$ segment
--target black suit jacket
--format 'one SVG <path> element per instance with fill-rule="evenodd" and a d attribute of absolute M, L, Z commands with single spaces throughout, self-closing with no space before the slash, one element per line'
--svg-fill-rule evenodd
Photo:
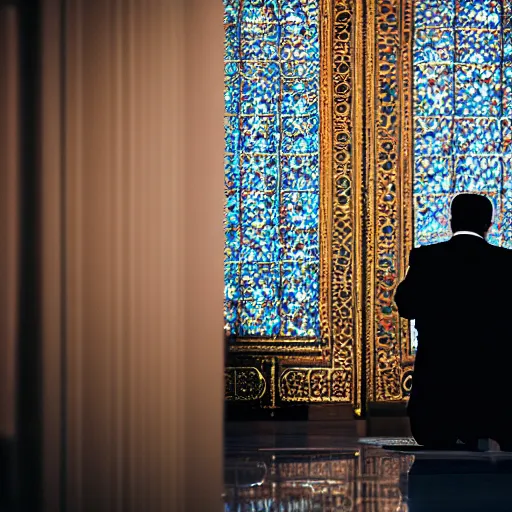
<path fill-rule="evenodd" d="M 397 288 L 395 300 L 400 315 L 408 319 L 414 319 L 418 333 L 418 343 L 411 395 L 408 407 L 410 413 L 416 410 L 458 413 L 470 410 L 491 411 L 511 403 L 512 386 L 511 335 L 512 311 L 509 306 L 512 280 L 512 251 L 494 246 L 475 236 L 460 234 L 446 242 L 413 249 L 410 254 L 409 269 L 405 279 Z"/>

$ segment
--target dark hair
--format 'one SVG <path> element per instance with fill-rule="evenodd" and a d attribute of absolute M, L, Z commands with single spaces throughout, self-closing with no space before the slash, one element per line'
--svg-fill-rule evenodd
<path fill-rule="evenodd" d="M 453 232 L 466 230 L 475 232 L 482 235 L 488 230 L 492 223 L 493 213 L 493 206 L 491 201 L 483 195 L 467 193 L 463 193 L 454 197 L 451 206 L 451 226 Z"/>

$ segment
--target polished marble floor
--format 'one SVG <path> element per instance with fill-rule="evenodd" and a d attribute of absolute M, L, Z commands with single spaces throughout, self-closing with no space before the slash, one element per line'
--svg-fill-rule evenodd
<path fill-rule="evenodd" d="M 380 511 L 399 512 L 412 511 L 512 511 L 512 456 L 493 450 L 485 453 L 457 452 L 420 452 L 412 445 L 413 441 L 398 429 L 396 437 L 389 437 L 389 427 L 385 437 L 372 435 L 369 439 L 367 425 L 363 422 L 348 422 L 313 424 L 294 422 L 283 424 L 241 423 L 227 425 L 225 476 L 225 510 L 231 512 Z M 392 446 L 390 450 L 381 448 L 382 444 Z"/>

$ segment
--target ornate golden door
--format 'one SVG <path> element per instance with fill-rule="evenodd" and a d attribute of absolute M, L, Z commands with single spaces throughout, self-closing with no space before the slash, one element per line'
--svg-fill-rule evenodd
<path fill-rule="evenodd" d="M 404 271 L 406 257 L 412 242 L 411 99 L 412 0 L 320 0 L 319 7 L 320 79 L 320 122 L 319 281 L 320 336 L 307 338 L 237 336 L 227 331 L 226 396 L 228 400 L 255 402 L 267 408 L 299 403 L 351 403 L 358 414 L 367 402 L 401 401 L 407 396 L 413 359 L 410 349 L 408 325 L 400 321 L 393 303 L 394 290 Z M 307 1 L 298 0 L 290 3 L 305 6 Z"/>

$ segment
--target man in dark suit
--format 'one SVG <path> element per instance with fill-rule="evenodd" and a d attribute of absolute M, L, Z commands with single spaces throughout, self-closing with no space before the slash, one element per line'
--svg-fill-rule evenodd
<path fill-rule="evenodd" d="M 395 300 L 400 316 L 414 320 L 418 334 L 418 343 L 411 394 L 408 407 L 412 433 L 418 443 L 430 448 L 449 449 L 459 440 L 475 448 L 479 439 L 495 439 L 504 451 L 512 448 L 512 391 L 511 330 L 512 312 L 509 307 L 512 281 L 512 251 L 491 245 L 485 239 L 492 222 L 493 206 L 489 199 L 478 194 L 460 194 L 454 198 L 451 207 L 451 225 L 453 236 L 449 241 L 413 249 L 410 254 L 409 267 L 405 280 L 397 287 Z"/>

